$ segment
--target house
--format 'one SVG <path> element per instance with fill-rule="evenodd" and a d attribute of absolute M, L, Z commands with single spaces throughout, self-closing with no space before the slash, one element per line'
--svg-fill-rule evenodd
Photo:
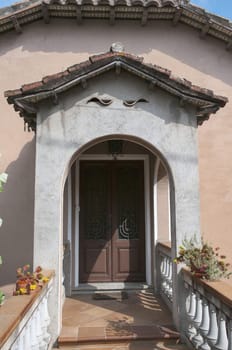
<path fill-rule="evenodd" d="M 10 175 L 1 199 L 1 212 L 4 222 L 1 232 L 1 252 L 5 262 L 1 272 L 3 284 L 13 281 L 15 268 L 28 262 L 56 271 L 51 301 L 51 329 L 53 341 L 60 335 L 64 270 L 66 293 L 70 294 L 85 283 L 145 282 L 158 290 L 159 286 L 156 246 L 158 241 L 171 241 L 172 257 L 176 255 L 183 238 L 194 233 L 221 247 L 231 260 L 231 214 L 232 192 L 231 165 L 232 147 L 230 115 L 232 111 L 230 100 L 232 89 L 231 57 L 232 39 L 232 24 L 225 19 L 208 13 L 184 0 L 120 1 L 51 1 L 22 1 L 21 3 L 0 10 L 1 132 L 2 168 Z M 182 288 L 179 282 L 179 269 L 174 268 L 172 306 L 174 321 L 177 327 L 181 325 L 180 306 L 183 301 Z"/>

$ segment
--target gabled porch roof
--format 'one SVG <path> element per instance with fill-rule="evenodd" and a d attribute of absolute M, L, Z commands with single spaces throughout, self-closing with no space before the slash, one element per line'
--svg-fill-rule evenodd
<path fill-rule="evenodd" d="M 29 129 L 36 130 L 36 116 L 37 110 L 36 105 L 41 101 L 50 98 L 57 104 L 59 96 L 58 95 L 79 84 L 81 84 L 85 89 L 87 81 L 109 70 L 115 70 L 116 74 L 120 74 L 121 70 L 127 71 L 147 81 L 151 86 L 151 88 L 155 86 L 163 90 L 180 99 L 180 105 L 189 104 L 196 106 L 197 110 L 196 116 L 198 124 L 202 124 L 204 120 L 208 119 L 211 113 L 215 113 L 220 107 L 224 107 L 228 100 L 226 97 L 218 96 L 211 91 L 194 85 L 188 80 L 174 76 L 170 70 L 161 67 L 157 65 L 145 64 L 142 57 L 135 56 L 124 52 L 120 45 L 106 53 L 89 57 L 89 60 L 67 68 L 66 70 L 53 75 L 47 76 L 40 81 L 29 84 L 22 85 L 20 89 L 6 91 L 5 95 L 9 104 L 13 104 L 16 111 L 19 111 Z"/>

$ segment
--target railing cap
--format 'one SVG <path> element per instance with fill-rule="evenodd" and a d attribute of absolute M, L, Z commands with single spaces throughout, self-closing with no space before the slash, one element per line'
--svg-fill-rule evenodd
<path fill-rule="evenodd" d="M 211 281 L 203 280 L 193 275 L 187 268 L 183 268 L 182 271 L 184 280 L 187 284 L 192 285 L 200 285 L 200 287 L 204 288 L 207 292 L 211 294 L 215 297 L 219 299 L 223 303 L 232 308 L 232 287 L 227 283 L 222 280 L 216 281 Z M 191 279 L 192 283 L 190 283 L 189 279 Z"/>

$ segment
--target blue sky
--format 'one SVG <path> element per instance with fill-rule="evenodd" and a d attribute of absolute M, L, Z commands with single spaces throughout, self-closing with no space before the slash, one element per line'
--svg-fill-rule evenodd
<path fill-rule="evenodd" d="M 230 19 L 231 21 L 232 19 L 232 0 L 192 0 L 191 2 L 194 4 L 204 8 L 208 11 Z"/>
<path fill-rule="evenodd" d="M 230 19 L 231 21 L 232 19 L 232 0 L 191 0 L 192 3 L 204 8 L 208 11 Z M 0 0 L 0 7 L 3 7 L 11 4 L 17 2 L 16 0 Z"/>

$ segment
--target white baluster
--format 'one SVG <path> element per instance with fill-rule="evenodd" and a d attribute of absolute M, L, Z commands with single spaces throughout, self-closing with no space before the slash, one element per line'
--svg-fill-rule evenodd
<path fill-rule="evenodd" d="M 170 266 L 168 257 L 165 257 L 166 261 L 166 265 L 165 278 L 165 293 L 168 297 L 169 291 L 169 278 L 168 280 L 170 270 Z"/>
<path fill-rule="evenodd" d="M 228 346 L 228 350 L 232 350 L 232 320 L 230 320 L 228 324 L 228 339 L 229 343 Z"/>
<path fill-rule="evenodd" d="M 163 275 L 164 271 L 164 258 L 161 254 L 160 257 L 160 271 L 161 277 Z"/>
<path fill-rule="evenodd" d="M 190 305 L 188 315 L 191 320 L 194 318 L 196 311 L 196 295 L 194 291 L 192 290 L 191 289 L 190 298 Z"/>
<path fill-rule="evenodd" d="M 207 339 L 210 346 L 216 343 L 216 342 L 218 335 L 218 329 L 217 318 L 216 309 L 214 305 L 212 304 L 211 303 L 209 308 L 210 312 L 210 317 L 209 332 L 207 336 Z"/>
<path fill-rule="evenodd" d="M 43 323 L 42 327 L 43 331 L 43 339 L 48 346 L 50 339 L 50 334 L 48 332 L 48 327 L 50 323 L 50 318 L 48 313 L 47 302 L 47 295 L 46 295 L 42 303 L 42 307 Z"/>
<path fill-rule="evenodd" d="M 203 338 L 203 343 L 200 347 L 201 350 L 210 350 L 210 348 L 207 341 L 206 335 L 208 334 L 209 330 L 209 324 L 210 320 L 209 315 L 209 310 L 208 301 L 204 298 L 203 297 L 202 304 L 202 320 L 199 330 Z"/>
<path fill-rule="evenodd" d="M 24 344 L 24 349 L 31 349 L 31 327 L 30 322 L 28 322 L 25 328 Z"/>
<path fill-rule="evenodd" d="M 24 343 L 24 335 L 21 333 L 18 337 L 14 343 L 11 348 L 11 350 L 18 350 L 23 349 Z"/>
<path fill-rule="evenodd" d="M 50 322 L 50 317 L 48 311 L 48 294 L 50 293 L 47 293 L 44 299 L 43 309 L 44 317 L 46 324 L 46 326 L 49 326 Z"/>
<path fill-rule="evenodd" d="M 20 335 L 21 341 L 20 347 L 21 345 L 23 350 L 24 349 L 25 349 L 26 338 L 25 340 L 26 336 L 26 328 L 24 327 Z M 20 350 L 20 348 L 18 349 Z"/>
<path fill-rule="evenodd" d="M 196 292 L 196 310 L 193 320 L 194 324 L 198 327 L 201 323 L 202 319 L 202 302 L 201 297 L 199 293 L 200 292 Z"/>
<path fill-rule="evenodd" d="M 43 335 L 41 327 L 40 317 L 40 313 L 38 307 L 35 313 L 35 317 L 36 325 L 35 329 L 36 331 L 36 335 L 38 342 L 39 348 L 43 340 Z"/>
<path fill-rule="evenodd" d="M 39 350 L 38 338 L 36 334 L 36 318 L 35 311 L 33 314 L 30 323 L 31 321 L 31 328 L 32 326 L 31 335 L 31 349 L 34 350 Z"/>
<path fill-rule="evenodd" d="M 203 344 L 203 339 L 200 333 L 199 327 L 202 321 L 203 314 L 202 305 L 202 300 L 200 295 L 199 292 L 196 292 L 196 309 L 195 316 L 193 320 L 193 323 L 195 327 L 197 332 L 196 333 L 192 339 L 193 343 L 198 347 Z"/>
<path fill-rule="evenodd" d="M 168 298 L 171 299 L 172 299 L 172 262 L 170 258 L 168 260 L 169 267 L 168 280 Z"/>
<path fill-rule="evenodd" d="M 47 345 L 45 341 L 44 341 L 43 324 L 43 319 L 42 310 L 41 303 L 38 307 L 38 320 L 39 326 L 38 331 L 39 347 L 40 350 L 45 350 L 47 349 Z"/>
<path fill-rule="evenodd" d="M 189 307 L 187 311 L 187 315 L 190 320 L 190 322 L 192 322 L 192 318 L 193 319 L 196 312 L 196 295 L 194 291 L 193 291 L 191 287 L 189 290 L 189 299 L 190 299 L 189 303 Z M 190 323 L 188 325 L 187 331 L 187 335 L 190 340 L 196 335 L 196 329 L 192 323 Z"/>
<path fill-rule="evenodd" d="M 218 336 L 216 344 L 214 346 L 215 349 L 220 350 L 227 350 L 228 348 L 228 340 L 226 328 L 226 319 L 225 315 L 221 312 L 219 313 L 218 326 Z"/>
<path fill-rule="evenodd" d="M 163 266 L 162 281 L 162 285 L 163 291 L 165 294 L 166 288 L 166 281 L 167 265 L 167 260 L 165 256 L 163 256 Z"/>

